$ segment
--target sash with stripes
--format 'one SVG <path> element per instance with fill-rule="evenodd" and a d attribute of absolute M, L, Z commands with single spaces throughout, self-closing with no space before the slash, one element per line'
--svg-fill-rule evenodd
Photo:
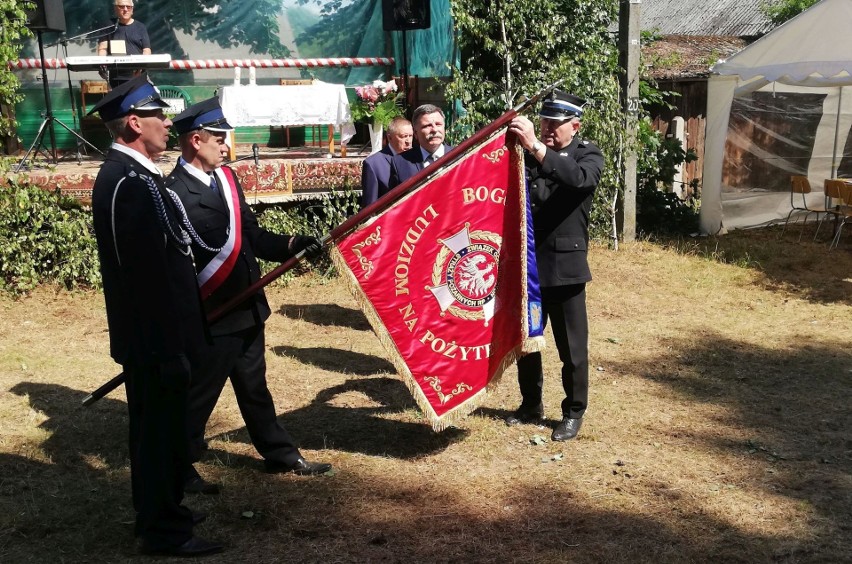
<path fill-rule="evenodd" d="M 221 250 L 207 264 L 197 275 L 202 299 L 208 298 L 227 278 L 233 270 L 241 248 L 241 216 L 239 209 L 240 202 L 235 178 L 232 170 L 225 167 L 219 167 L 214 173 L 225 198 L 229 214 L 229 231 L 228 238 Z"/>

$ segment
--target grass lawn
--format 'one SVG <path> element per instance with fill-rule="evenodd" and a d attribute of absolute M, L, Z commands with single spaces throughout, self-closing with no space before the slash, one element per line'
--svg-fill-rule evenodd
<path fill-rule="evenodd" d="M 796 243 L 797 231 L 779 239 L 780 230 L 766 229 L 707 239 L 626 245 L 617 252 L 596 245 L 589 254 L 595 279 L 588 287 L 592 365 L 590 405 L 578 440 L 551 444 L 549 426 L 506 427 L 501 421 L 520 401 L 513 367 L 483 407 L 457 427 L 435 434 L 419 413 L 368 324 L 339 280 L 324 281 L 308 276 L 267 292 L 274 312 L 267 329 L 269 381 L 282 423 L 298 440 L 307 459 L 333 462 L 334 475 L 311 478 L 266 474 L 249 440 L 230 387 L 226 388 L 208 427 L 210 450 L 198 469 L 206 478 L 223 484 L 221 496 L 187 496 L 186 504 L 211 516 L 196 530 L 201 537 L 225 541 L 228 550 L 206 562 L 852 562 L 852 258 L 850 233 L 832 253 L 826 243 Z M 21 300 L 0 297 L 0 563 L 141 561 L 133 542 L 124 390 L 117 390 L 88 409 L 79 405 L 85 395 L 118 372 L 110 359 L 102 295 L 94 292 L 68 292 L 42 288 Z M 550 425 L 556 424 L 562 397 L 556 352 L 547 334 L 545 406 Z M 536 434 L 549 439 L 537 446 Z"/>

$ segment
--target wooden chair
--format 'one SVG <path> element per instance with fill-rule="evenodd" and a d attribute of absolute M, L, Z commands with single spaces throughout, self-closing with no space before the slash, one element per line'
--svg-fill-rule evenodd
<path fill-rule="evenodd" d="M 852 223 L 852 185 L 846 183 L 841 181 L 841 199 L 842 203 L 839 208 L 840 216 L 840 220 L 836 230 L 835 235 L 830 246 L 829 250 L 837 247 L 841 236 L 843 226 L 848 223 Z"/>
<path fill-rule="evenodd" d="M 106 95 L 109 91 L 109 87 L 107 81 L 97 80 L 80 80 L 80 90 L 82 113 L 85 116 L 89 110 L 86 103 L 86 96 L 92 94 Z"/>
<path fill-rule="evenodd" d="M 845 207 L 842 196 L 845 184 L 842 180 L 830 179 L 824 179 L 824 213 L 820 219 L 814 237 L 815 242 L 823 221 L 830 216 L 834 218 L 836 231 L 838 222 L 842 214 L 841 208 Z"/>
<path fill-rule="evenodd" d="M 796 212 L 805 212 L 803 219 L 803 228 L 799 236 L 799 242 L 804 231 L 804 226 L 810 214 L 816 213 L 818 217 L 822 213 L 826 213 L 826 209 L 814 207 L 809 207 L 806 198 L 807 194 L 811 194 L 812 190 L 809 180 L 806 176 L 794 175 L 790 177 L 791 181 L 790 201 L 791 209 L 785 221 L 781 236 L 783 237 L 792 214 Z"/>

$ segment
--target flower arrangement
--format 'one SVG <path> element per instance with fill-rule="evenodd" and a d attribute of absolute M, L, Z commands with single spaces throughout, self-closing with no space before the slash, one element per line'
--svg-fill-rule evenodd
<path fill-rule="evenodd" d="M 385 129 L 395 117 L 403 115 L 401 95 L 397 93 L 397 85 L 394 80 L 386 81 L 376 80 L 370 85 L 355 88 L 357 98 L 350 108 L 353 120 L 370 123 L 379 122 Z"/>

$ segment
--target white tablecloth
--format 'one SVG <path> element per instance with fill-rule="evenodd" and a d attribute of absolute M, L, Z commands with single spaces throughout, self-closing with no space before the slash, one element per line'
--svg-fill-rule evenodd
<path fill-rule="evenodd" d="M 264 126 L 294 126 L 324 124 L 334 125 L 340 133 L 341 143 L 345 145 L 354 134 L 355 130 L 351 117 L 348 99 L 343 85 L 315 81 L 312 85 L 260 86 L 256 85 L 228 86 L 219 89 L 219 97 L 224 114 L 230 124 L 235 127 Z"/>

